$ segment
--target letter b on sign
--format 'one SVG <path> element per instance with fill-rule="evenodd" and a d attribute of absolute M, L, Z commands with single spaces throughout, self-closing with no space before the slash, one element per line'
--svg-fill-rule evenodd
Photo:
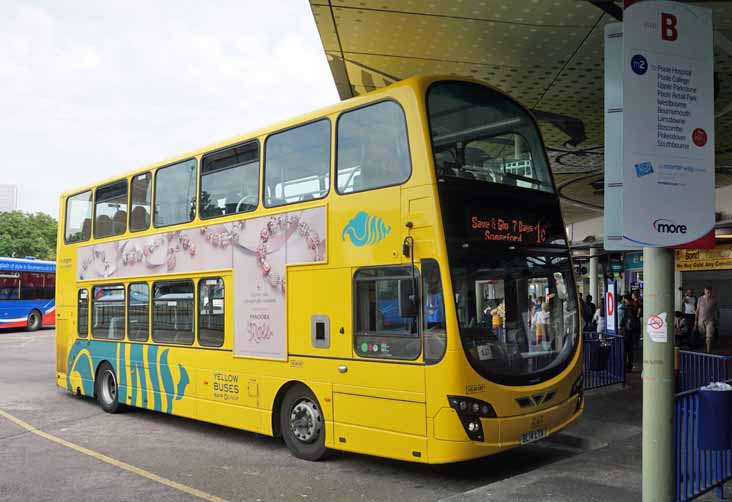
<path fill-rule="evenodd" d="M 667 13 L 661 13 L 661 36 L 662 40 L 667 41 L 676 41 L 678 37 L 677 22 L 677 18 L 675 15 Z"/>

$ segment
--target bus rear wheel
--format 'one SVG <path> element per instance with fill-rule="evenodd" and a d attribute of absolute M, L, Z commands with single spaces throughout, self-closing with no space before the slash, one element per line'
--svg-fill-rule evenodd
<path fill-rule="evenodd" d="M 111 365 L 107 362 L 103 362 L 100 366 L 95 383 L 95 388 L 97 400 L 101 408 L 108 413 L 117 413 L 121 408 L 118 398 L 118 387 L 115 373 Z"/>
<path fill-rule="evenodd" d="M 42 324 L 42 320 L 41 315 L 37 310 L 33 310 L 29 315 L 27 321 L 27 331 L 36 331 L 40 328 Z"/>
<path fill-rule="evenodd" d="M 280 412 L 280 429 L 285 442 L 294 456 L 305 460 L 316 461 L 326 457 L 327 451 L 325 444 L 325 421 L 318 400 L 309 388 L 301 384 L 296 384 L 288 390 L 282 402 Z"/>

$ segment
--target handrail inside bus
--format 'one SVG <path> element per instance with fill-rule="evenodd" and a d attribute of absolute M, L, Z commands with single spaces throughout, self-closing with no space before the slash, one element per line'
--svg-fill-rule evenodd
<path fill-rule="evenodd" d="M 440 136 L 435 136 L 433 140 L 435 144 L 439 144 L 457 139 L 465 139 L 466 136 L 471 135 L 477 136 L 480 133 L 491 131 L 497 129 L 503 128 L 507 126 L 515 125 L 520 123 L 522 119 L 518 118 L 513 118 L 502 121 L 453 132 Z"/>

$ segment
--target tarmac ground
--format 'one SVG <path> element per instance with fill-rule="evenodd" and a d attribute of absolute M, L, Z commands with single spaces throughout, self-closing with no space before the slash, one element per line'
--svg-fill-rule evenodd
<path fill-rule="evenodd" d="M 312 463 L 293 458 L 280 440 L 173 416 L 137 409 L 114 415 L 104 413 L 94 400 L 76 397 L 55 386 L 55 332 L 49 329 L 33 333 L 0 331 L 0 501 L 97 501 L 159 500 L 260 501 L 280 500 L 367 501 L 455 500 L 478 501 L 640 501 L 641 471 L 641 387 L 638 373 L 630 374 L 629 385 L 588 392 L 585 415 L 571 428 L 540 442 L 479 460 L 443 466 L 428 466 L 338 452 L 325 461 Z"/>

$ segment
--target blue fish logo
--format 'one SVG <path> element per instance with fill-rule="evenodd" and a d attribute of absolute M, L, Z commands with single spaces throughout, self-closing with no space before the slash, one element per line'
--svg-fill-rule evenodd
<path fill-rule="evenodd" d="M 347 234 L 354 246 L 361 247 L 365 245 L 372 245 L 381 241 L 391 232 L 391 226 L 387 226 L 379 216 L 370 216 L 366 211 L 359 211 L 349 222 L 344 228 L 342 234 L 342 240 L 345 240 Z"/>

